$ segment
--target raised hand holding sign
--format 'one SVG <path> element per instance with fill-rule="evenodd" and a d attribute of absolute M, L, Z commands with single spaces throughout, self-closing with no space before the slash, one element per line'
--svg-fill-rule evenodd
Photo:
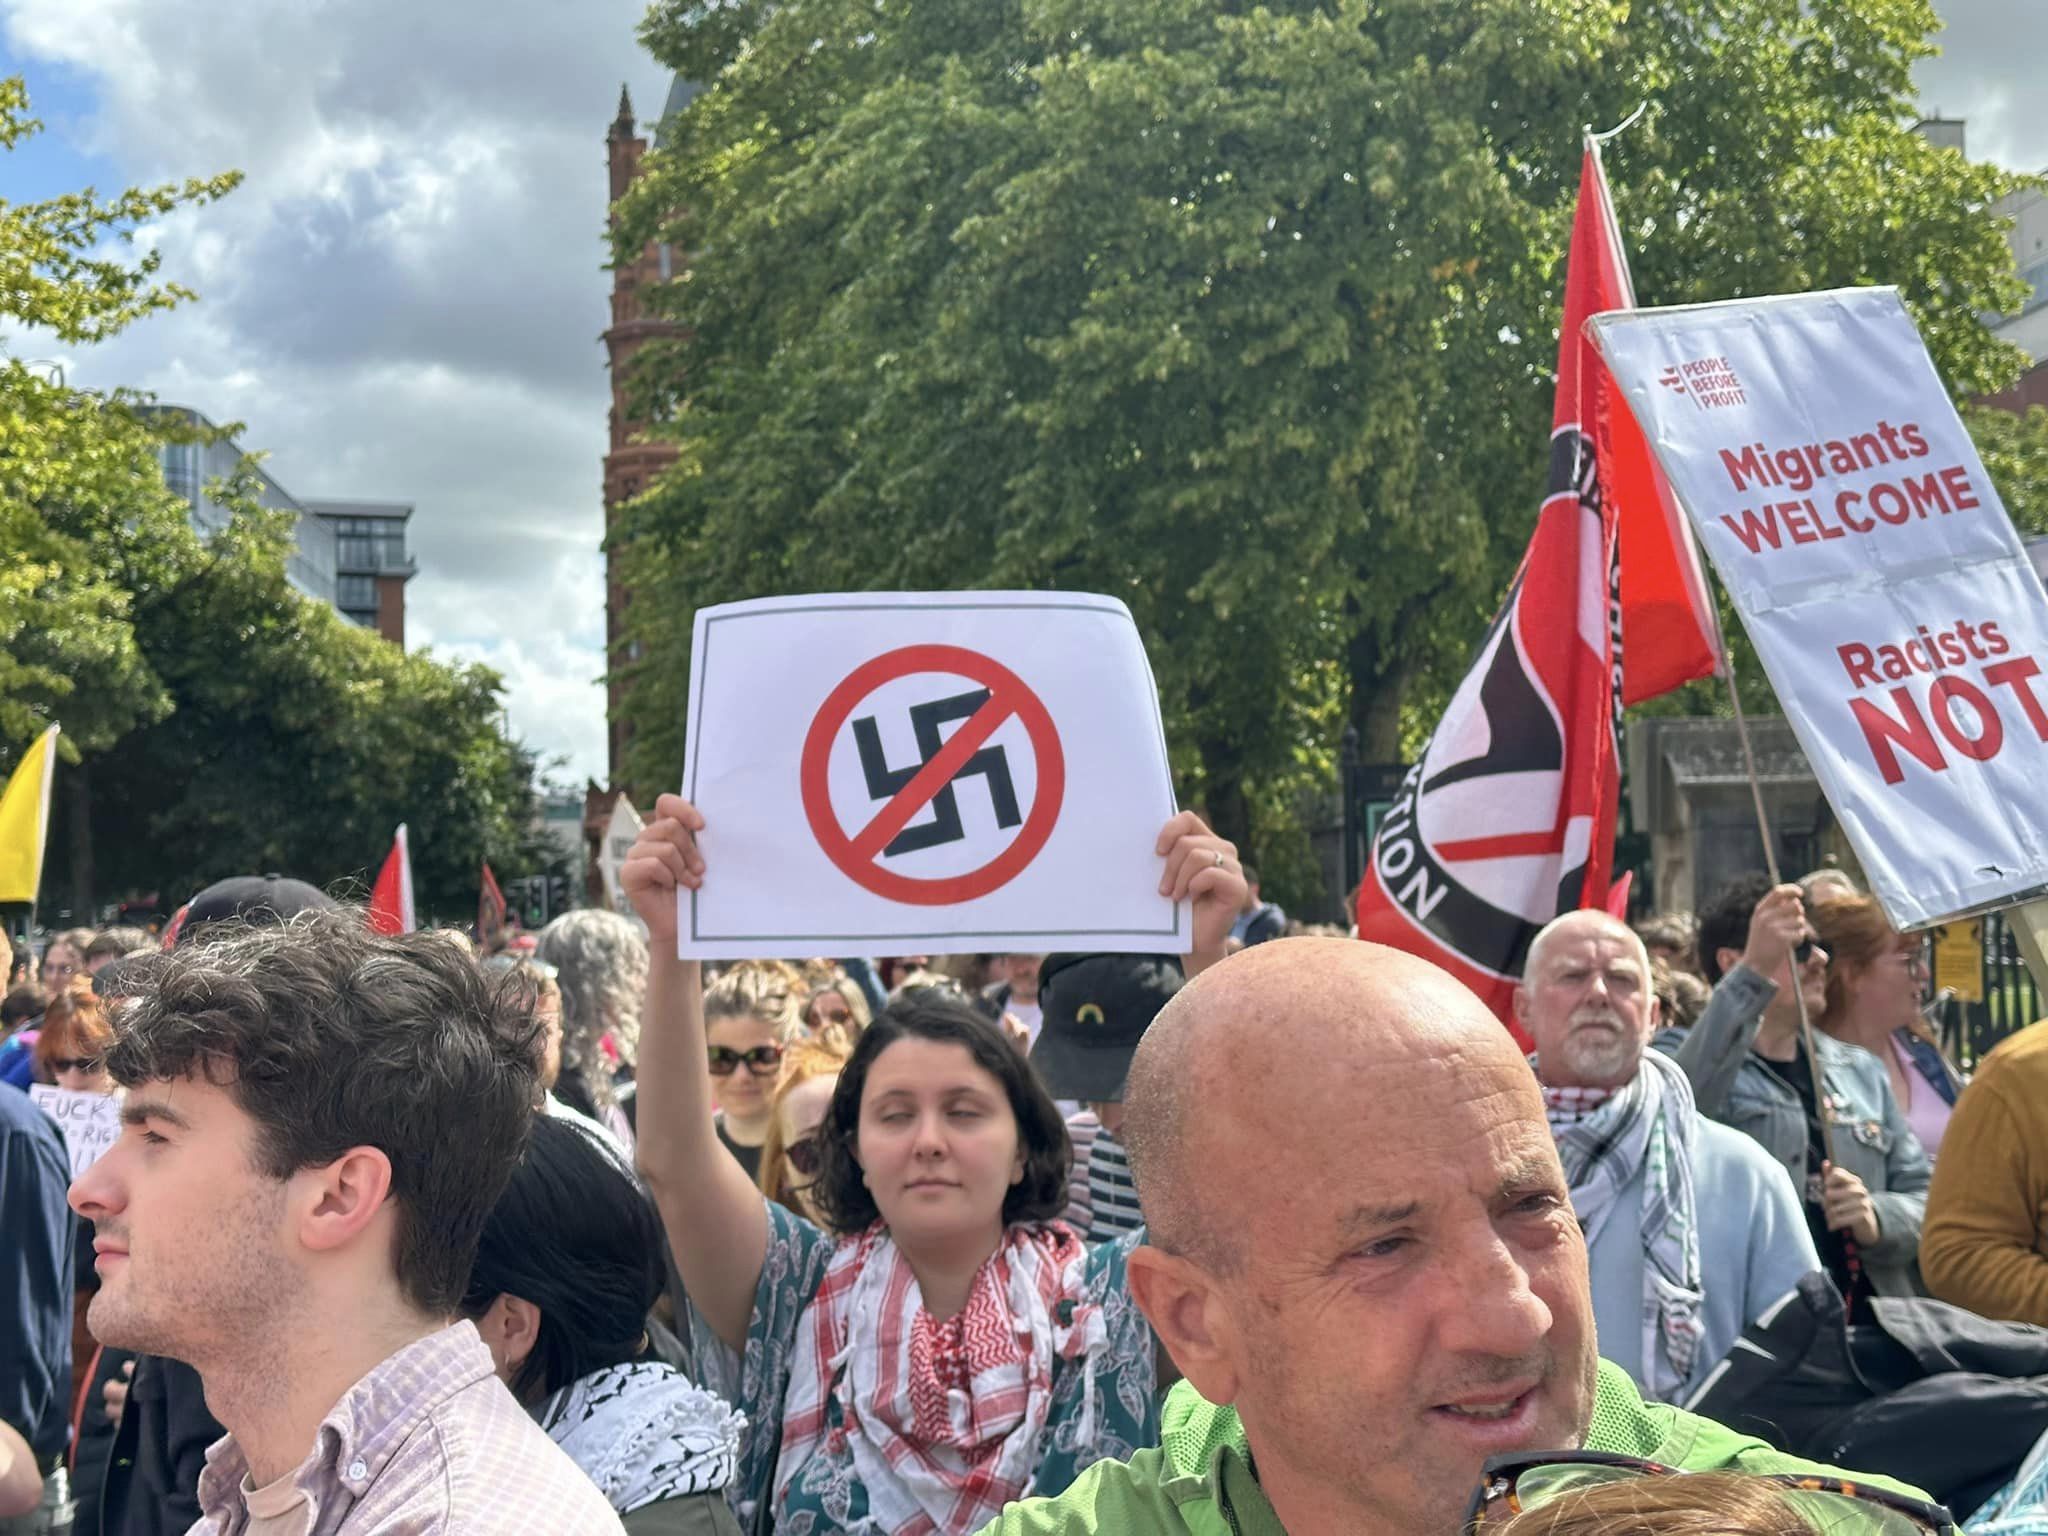
<path fill-rule="evenodd" d="M 1155 838 L 1155 854 L 1165 863 L 1158 894 L 1190 908 L 1190 941 L 1183 962 L 1191 976 L 1223 956 L 1233 920 L 1243 906 L 1248 887 L 1233 843 L 1213 833 L 1195 812 L 1180 812 L 1170 819 Z M 648 823 L 621 868 L 621 884 L 635 911 L 646 924 L 657 952 L 671 953 L 680 909 L 690 895 L 705 889 L 707 866 L 696 837 L 705 827 L 705 818 L 692 804 L 678 795 L 663 795 L 657 800 L 655 819 Z"/>

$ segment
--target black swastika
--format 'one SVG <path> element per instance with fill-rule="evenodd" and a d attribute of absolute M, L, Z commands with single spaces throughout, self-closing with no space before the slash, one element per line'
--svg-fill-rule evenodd
<path fill-rule="evenodd" d="M 941 725 L 971 718 L 990 700 L 990 691 L 986 688 L 913 706 L 909 710 L 920 760 L 907 768 L 892 769 L 888 764 L 873 716 L 857 719 L 851 724 L 868 792 L 872 799 L 885 802 L 901 792 L 942 747 Z M 984 747 L 973 754 L 949 783 L 940 789 L 930 802 L 932 821 L 903 829 L 883 850 L 885 856 L 900 855 L 961 840 L 965 836 L 954 788 L 960 780 L 977 774 L 985 779 L 999 828 L 1017 827 L 1022 820 L 1004 748 Z"/>

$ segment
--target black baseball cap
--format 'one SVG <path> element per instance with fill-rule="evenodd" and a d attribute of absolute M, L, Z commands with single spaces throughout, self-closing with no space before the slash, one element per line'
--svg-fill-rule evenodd
<path fill-rule="evenodd" d="M 1039 996 L 1043 1023 L 1030 1057 L 1053 1097 L 1091 1102 L 1120 1102 L 1132 1057 L 1147 1027 L 1185 982 L 1177 957 L 1131 954 L 1058 954 L 1048 956 L 1041 966 Z"/>
<path fill-rule="evenodd" d="M 304 912 L 335 909 L 339 903 L 309 883 L 275 874 L 233 877 L 213 883 L 196 895 L 175 920 L 164 945 L 168 949 L 206 924 L 235 921 L 259 925 L 282 924 Z"/>

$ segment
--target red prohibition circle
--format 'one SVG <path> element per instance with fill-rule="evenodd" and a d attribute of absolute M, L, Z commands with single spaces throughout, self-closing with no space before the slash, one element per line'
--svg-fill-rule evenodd
<path fill-rule="evenodd" d="M 927 644 L 904 647 L 878 656 L 856 669 L 825 698 L 807 734 L 800 764 L 801 796 L 806 818 L 818 844 L 839 871 L 865 889 L 895 902 L 921 906 L 953 905 L 988 895 L 1018 876 L 1044 847 L 1058 818 L 1064 796 L 1064 759 L 1054 722 L 1042 702 L 1013 672 L 985 655 L 957 646 Z M 1024 725 L 1035 754 L 1036 786 L 1033 804 L 1018 835 L 999 855 L 973 871 L 946 878 L 913 878 L 882 868 L 866 844 L 893 840 L 894 832 L 878 839 L 872 836 L 885 818 L 899 817 L 897 828 L 920 812 L 952 776 L 941 777 L 913 804 L 902 804 L 920 790 L 916 781 L 906 787 L 860 835 L 850 837 L 840 823 L 829 794 L 829 759 L 833 742 L 859 703 L 877 688 L 901 676 L 937 671 L 965 677 L 990 689 L 990 703 L 954 732 L 934 764 L 951 753 L 965 759 L 1014 714 Z"/>

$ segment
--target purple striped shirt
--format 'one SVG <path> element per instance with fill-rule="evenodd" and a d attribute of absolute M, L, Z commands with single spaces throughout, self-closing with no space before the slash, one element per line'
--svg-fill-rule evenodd
<path fill-rule="evenodd" d="M 591 1481 L 529 1417 L 494 1373 L 492 1358 L 473 1325 L 465 1320 L 417 1341 L 381 1363 L 346 1393 L 323 1419 L 311 1454 L 295 1475 L 310 1504 L 309 1536 L 435 1536 L 489 1532 L 496 1536 L 619 1536 L 624 1527 Z M 242 1489 L 249 1463 L 231 1434 L 211 1447 L 198 1489 L 203 1516 L 187 1536 L 241 1536 L 249 1522 Z"/>

